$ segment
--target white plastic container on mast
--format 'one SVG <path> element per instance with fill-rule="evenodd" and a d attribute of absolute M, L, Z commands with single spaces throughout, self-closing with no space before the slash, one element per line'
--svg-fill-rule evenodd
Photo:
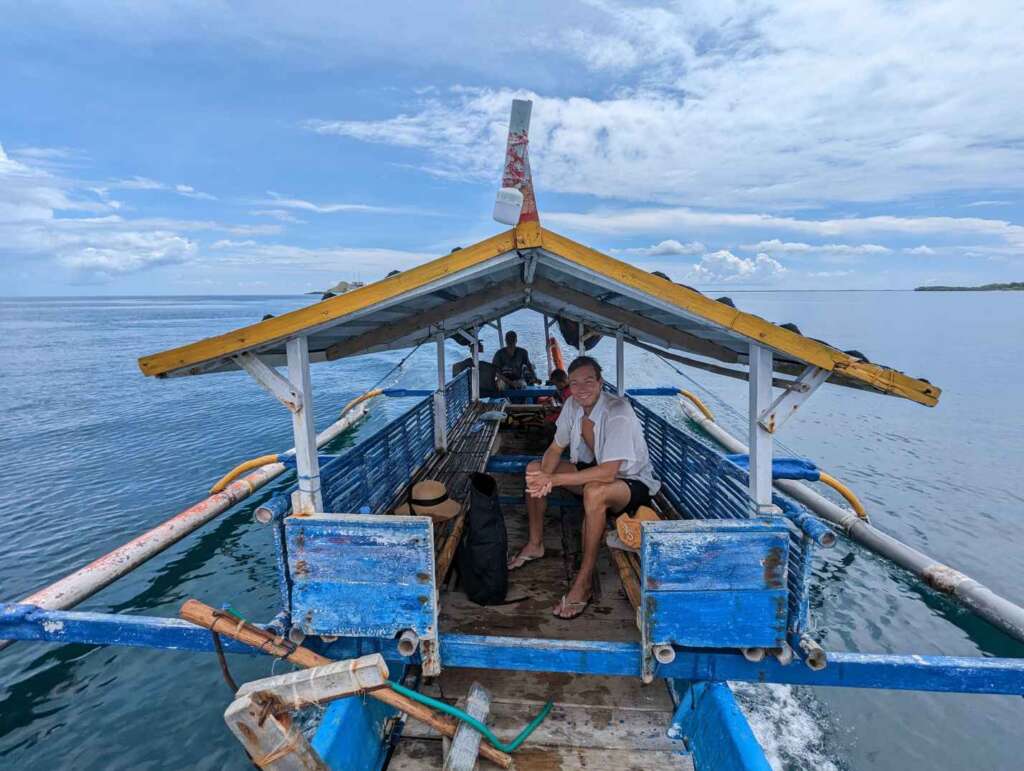
<path fill-rule="evenodd" d="M 500 223 L 513 226 L 518 224 L 523 205 L 524 197 L 520 190 L 506 187 L 498 190 L 493 213 L 493 218 Z"/>

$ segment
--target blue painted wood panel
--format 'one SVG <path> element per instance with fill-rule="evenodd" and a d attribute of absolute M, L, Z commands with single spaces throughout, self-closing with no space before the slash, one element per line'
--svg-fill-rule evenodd
<path fill-rule="evenodd" d="M 395 709 L 377 700 L 360 696 L 353 696 L 333 702 L 329 705 L 312 740 L 312 746 L 330 769 L 348 769 L 364 771 L 375 771 L 381 768 L 386 756 L 387 746 L 386 735 L 387 721 L 398 713 Z"/>
<path fill-rule="evenodd" d="M 673 680 L 674 689 L 682 693 L 668 733 L 670 737 L 684 739 L 692 755 L 696 771 L 770 771 L 771 767 L 728 685 L 721 682 L 688 683 Z"/>
<path fill-rule="evenodd" d="M 797 664 L 783 666 L 771 656 L 752 664 L 737 653 L 710 650 L 692 651 L 681 650 L 671 664 L 657 664 L 657 676 L 696 681 L 736 681 L 899 690 L 1024 695 L 1024 659 L 847 653 L 829 651 L 827 668 L 818 672 Z M 111 645 L 213 653 L 210 631 L 179 619 L 72 611 L 49 611 L 30 605 L 6 604 L 0 607 L 0 638 L 58 644 Z M 492 669 L 637 676 L 641 674 L 641 644 L 634 643 L 447 634 L 441 637 L 441 654 L 447 666 Z M 380 650 L 394 673 L 405 663 L 398 656 L 393 642 L 364 639 L 340 640 L 325 646 L 317 639 L 307 641 L 308 646 L 333 658 L 351 658 Z M 225 650 L 232 653 L 266 655 L 257 649 L 222 637 Z"/>
<path fill-rule="evenodd" d="M 646 574 L 648 589 L 675 591 L 780 589 L 786 586 L 786 557 L 788 546 L 788 529 L 775 528 L 761 532 L 744 528 L 737 532 L 729 532 L 731 525 L 746 525 L 743 521 L 695 521 L 678 523 L 693 527 L 677 537 L 662 535 L 651 542 L 648 557 L 657 574 Z"/>
<path fill-rule="evenodd" d="M 738 648 L 743 647 L 779 647 L 786 637 L 787 595 L 785 590 L 766 591 L 697 591 L 648 592 L 644 597 L 646 616 L 650 620 L 649 637 L 652 644 L 669 643 L 690 647 Z"/>
<path fill-rule="evenodd" d="M 783 518 L 760 517 L 747 520 L 687 520 L 644 524 L 641 550 L 643 638 L 646 644 L 672 643 L 689 647 L 778 647 L 785 640 L 788 605 L 787 571 L 790 530 Z"/>
<path fill-rule="evenodd" d="M 412 629 L 422 638 L 436 637 L 437 592 L 435 583 L 433 534 L 432 523 L 428 518 L 369 515 L 320 514 L 309 517 L 291 517 L 285 520 L 289 572 L 292 579 L 292 619 L 309 634 L 390 638 L 406 629 Z"/>

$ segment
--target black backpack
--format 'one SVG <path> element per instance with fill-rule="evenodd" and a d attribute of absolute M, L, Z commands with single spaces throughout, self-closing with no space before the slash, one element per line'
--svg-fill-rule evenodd
<path fill-rule="evenodd" d="M 470 600 L 481 605 L 493 605 L 505 602 L 508 585 L 507 552 L 507 533 L 498 498 L 496 481 L 492 476 L 481 473 L 473 473 L 470 482 L 470 501 L 468 509 L 466 529 L 458 551 L 458 568 L 463 589 Z"/>

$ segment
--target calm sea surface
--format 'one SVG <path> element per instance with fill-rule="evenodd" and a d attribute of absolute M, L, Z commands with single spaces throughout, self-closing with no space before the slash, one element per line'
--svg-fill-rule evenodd
<path fill-rule="evenodd" d="M 225 374 L 160 382 L 141 376 L 135 358 L 311 303 L 304 297 L 180 297 L 152 298 L 0 300 L 0 600 L 16 600 L 196 502 L 219 476 L 242 459 L 291 446 L 288 413 L 243 374 Z M 956 567 L 1017 602 L 1024 603 L 1024 424 L 1021 397 L 1024 375 L 1024 293 L 803 292 L 735 293 L 737 306 L 777 322 L 795 321 L 804 332 L 928 379 L 945 389 L 940 405 L 932 410 L 901 400 L 826 385 L 781 433 L 783 446 L 810 457 L 858 492 L 879 528 Z M 222 722 L 230 695 L 211 656 L 135 649 L 21 643 L 0 654 L 0 767 L 98 769 L 247 768 L 243 753 Z M 745 686 L 736 688 L 775 764 L 784 768 L 959 769 L 1020 768 L 1024 757 L 1024 703 L 1020 698 Z M 1024 648 L 939 597 L 882 560 L 844 541 L 819 561 L 812 613 L 825 648 L 851 651 L 1024 657 Z M 252 619 L 268 619 L 276 609 L 271 536 L 251 519 L 252 508 L 289 480 L 283 479 L 80 606 L 81 610 L 173 616 L 184 598 L 197 597 L 212 604 L 230 603 Z M 332 422 L 340 406 L 384 376 L 402 354 L 383 354 L 313 367 L 317 426 Z M 745 384 L 692 370 L 693 379 L 719 396 L 710 402 L 721 423 L 740 433 L 745 402 Z M 630 350 L 630 386 L 688 383 L 652 355 Z M 434 352 L 425 348 L 415 354 L 399 378 L 403 386 L 429 387 L 434 380 Z M 504 323 L 519 330 L 535 361 L 544 362 L 539 317 L 522 312 Z M 369 418 L 342 445 L 367 435 L 411 402 L 378 399 Z M 239 682 L 270 674 L 268 660 L 233 655 L 230 664 Z M 596 353 L 611 366 L 613 345 L 603 340 Z M 678 407 L 662 399 L 661 410 L 678 416 Z"/>

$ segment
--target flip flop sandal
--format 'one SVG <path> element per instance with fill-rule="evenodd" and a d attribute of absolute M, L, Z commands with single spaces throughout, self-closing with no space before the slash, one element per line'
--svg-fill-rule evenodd
<path fill-rule="evenodd" d="M 520 553 L 507 563 L 507 569 L 511 572 L 521 569 L 530 562 L 542 559 L 545 555 L 534 556 L 524 555 Z"/>
<path fill-rule="evenodd" d="M 555 617 L 565 620 L 572 620 L 582 616 L 593 599 L 591 598 L 581 602 L 566 602 L 566 596 L 563 595 L 558 606 L 552 613 Z M 572 613 L 569 615 L 563 615 L 568 609 Z"/>

